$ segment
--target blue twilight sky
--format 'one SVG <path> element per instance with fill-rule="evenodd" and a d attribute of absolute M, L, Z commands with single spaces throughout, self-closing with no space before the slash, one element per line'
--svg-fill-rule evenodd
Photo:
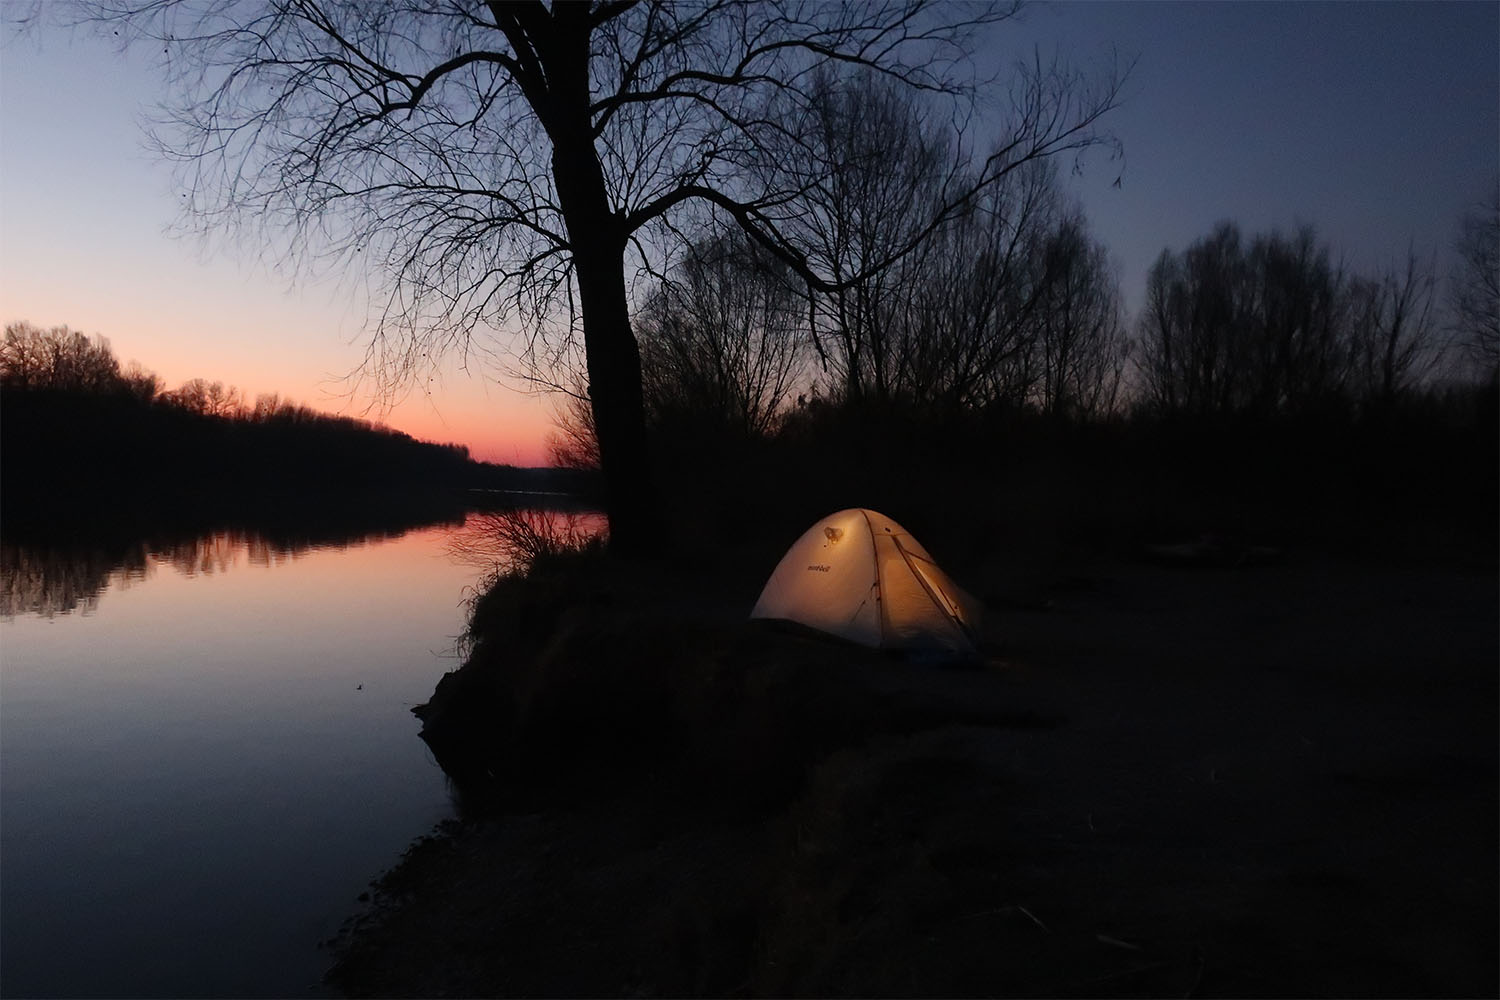
<path fill-rule="evenodd" d="M 1132 309 L 1143 299 L 1146 271 L 1163 248 L 1182 249 L 1224 218 L 1238 221 L 1246 233 L 1310 223 L 1356 269 L 1377 268 L 1404 254 L 1409 242 L 1422 254 L 1437 253 L 1443 272 L 1459 216 L 1500 179 L 1500 3 L 1065 3 L 1036 8 L 1027 14 L 1028 30 L 1082 61 L 1113 47 L 1139 58 L 1123 103 L 1109 123 L 1125 146 L 1124 175 L 1114 189 L 1115 168 L 1096 156 L 1076 185 L 1096 234 L 1110 247 L 1121 268 L 1122 289 Z"/>
<path fill-rule="evenodd" d="M 1085 3 L 1035 4 L 1020 23 L 1005 25 L 980 55 L 981 64 L 1000 65 L 1037 47 L 1085 63 L 1105 58 L 1111 47 L 1139 61 L 1109 126 L 1125 145 L 1124 170 L 1094 154 L 1068 182 L 1117 263 L 1126 305 L 1134 310 L 1142 300 L 1146 270 L 1163 248 L 1182 249 L 1222 219 L 1236 219 L 1247 233 L 1311 222 L 1352 268 L 1370 270 L 1394 261 L 1411 244 L 1446 273 L 1459 216 L 1500 178 L 1500 3 Z M 213 250 L 166 235 L 179 203 L 169 168 L 145 153 L 137 121 L 164 93 L 149 50 L 120 56 L 105 42 L 51 28 L 19 39 L 7 28 L 0 43 L 0 320 L 67 325 L 109 337 L 121 357 L 138 360 L 173 384 L 195 376 L 221 380 L 255 393 L 272 391 L 325 408 L 357 412 L 367 396 L 346 400 L 338 377 L 359 365 L 364 314 L 356 281 L 312 283 L 273 273 L 246 247 Z M 469 443 L 481 458 L 525 463 L 542 461 L 550 404 L 494 380 L 494 368 L 450 366 L 386 419 L 420 436 Z"/>

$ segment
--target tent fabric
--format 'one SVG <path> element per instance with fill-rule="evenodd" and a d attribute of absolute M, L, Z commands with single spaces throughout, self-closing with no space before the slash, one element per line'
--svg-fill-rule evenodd
<path fill-rule="evenodd" d="M 792 545 L 770 576 L 750 617 L 793 621 L 873 648 L 969 655 L 975 653 L 981 610 L 978 604 L 947 577 L 928 552 L 900 524 L 874 511 L 858 508 L 840 511 L 818 521 Z"/>

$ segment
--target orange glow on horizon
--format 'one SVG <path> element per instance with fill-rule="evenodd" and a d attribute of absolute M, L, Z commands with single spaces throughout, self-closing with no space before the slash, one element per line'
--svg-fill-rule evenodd
<path fill-rule="evenodd" d="M 550 465 L 547 442 L 550 425 L 545 420 L 539 423 L 504 418 L 498 411 L 494 420 L 459 423 L 441 421 L 437 419 L 425 420 L 419 414 L 407 419 L 395 413 L 384 419 L 373 417 L 374 421 L 422 440 L 442 444 L 457 444 L 467 446 L 473 460 L 525 467 Z"/>
<path fill-rule="evenodd" d="M 368 418 L 425 441 L 467 445 L 474 460 L 519 466 L 540 466 L 549 464 L 547 440 L 553 429 L 553 404 L 547 399 L 497 385 L 473 385 L 472 381 L 420 399 L 407 399 L 386 413 L 371 412 Z"/>
<path fill-rule="evenodd" d="M 132 322 L 101 323 L 92 311 L 70 319 L 35 319 L 8 308 L 4 323 L 27 322 L 44 330 L 61 325 L 106 340 L 123 368 L 136 364 L 159 377 L 164 390 L 172 390 L 195 378 L 238 389 L 245 406 L 253 406 L 258 396 L 276 394 L 284 402 L 332 415 L 352 417 L 399 431 L 423 441 L 467 446 L 473 460 L 524 467 L 550 465 L 548 439 L 553 430 L 554 401 L 476 377 L 447 377 L 430 395 L 414 393 L 387 409 L 378 405 L 354 383 L 325 374 L 338 354 L 336 336 L 320 342 L 311 336 L 292 346 L 258 344 L 232 325 L 210 338 L 186 338 L 165 333 L 161 327 L 142 329 Z"/>

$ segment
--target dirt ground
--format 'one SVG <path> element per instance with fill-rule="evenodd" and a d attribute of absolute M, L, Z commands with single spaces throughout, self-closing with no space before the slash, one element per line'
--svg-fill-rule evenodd
<path fill-rule="evenodd" d="M 997 602 L 998 653 L 982 667 L 959 669 L 908 664 L 832 642 L 739 622 L 742 594 L 680 602 L 676 613 L 701 619 L 690 639 L 722 662 L 776 661 L 789 671 L 829 672 L 852 705 L 877 706 L 879 719 L 807 757 L 796 792 L 773 807 L 733 809 L 735 775 L 713 789 L 675 784 L 669 770 L 555 795 L 518 813 L 454 825 L 416 845 L 335 947 L 334 984 L 351 995 L 1494 996 L 1500 988 L 1500 804 L 1497 800 L 1500 696 L 1500 588 L 1493 570 L 1367 566 L 1290 553 L 1276 565 L 1211 568 L 1120 563 L 1092 566 Z M 835 720 L 839 697 L 814 709 Z"/>

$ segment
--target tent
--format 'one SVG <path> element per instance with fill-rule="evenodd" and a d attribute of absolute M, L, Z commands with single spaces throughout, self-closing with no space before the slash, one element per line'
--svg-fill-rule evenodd
<path fill-rule="evenodd" d="M 874 511 L 859 508 L 840 511 L 818 521 L 794 543 L 772 573 L 752 611 L 751 619 L 786 619 L 875 648 L 955 655 L 975 655 L 982 608 L 941 570 L 924 548 L 901 525 Z"/>

